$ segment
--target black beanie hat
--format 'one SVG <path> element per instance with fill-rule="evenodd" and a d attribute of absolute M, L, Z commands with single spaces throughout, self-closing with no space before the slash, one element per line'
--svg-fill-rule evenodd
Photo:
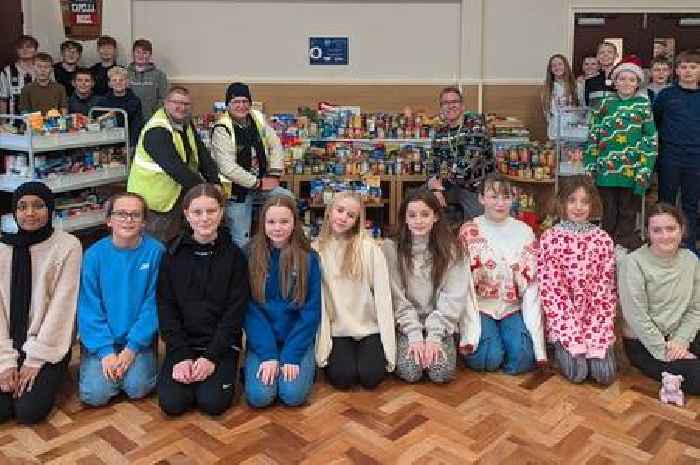
<path fill-rule="evenodd" d="M 35 181 L 32 181 L 21 184 L 14 192 L 12 198 L 12 208 L 13 212 L 16 212 L 18 203 L 21 198 L 26 195 L 33 195 L 37 196 L 43 200 L 49 211 L 49 219 L 52 215 L 55 207 L 54 195 L 50 189 L 43 183 Z"/>
<path fill-rule="evenodd" d="M 238 82 L 236 82 L 229 85 L 226 92 L 225 102 L 227 106 L 233 98 L 239 97 L 243 97 L 247 98 L 252 103 L 252 99 L 248 85 Z"/>

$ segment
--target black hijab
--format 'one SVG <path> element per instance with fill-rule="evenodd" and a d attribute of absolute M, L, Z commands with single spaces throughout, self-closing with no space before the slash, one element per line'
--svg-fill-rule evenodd
<path fill-rule="evenodd" d="M 53 234 L 52 219 L 54 208 L 54 197 L 52 192 L 45 184 L 38 182 L 27 182 L 18 187 L 12 198 L 12 210 L 18 225 L 18 233 L 3 235 L 0 241 L 13 247 L 11 270 L 10 297 L 10 336 L 13 342 L 13 347 L 22 355 L 22 348 L 27 336 L 32 287 L 32 267 L 30 249 L 32 245 L 45 241 Z M 42 199 L 48 208 L 48 223 L 36 231 L 27 231 L 22 229 L 17 220 L 17 207 L 21 198 L 27 195 L 34 195 Z"/>

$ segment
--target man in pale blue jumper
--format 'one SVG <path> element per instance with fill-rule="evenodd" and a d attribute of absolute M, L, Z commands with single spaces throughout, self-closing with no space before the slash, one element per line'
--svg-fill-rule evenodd
<path fill-rule="evenodd" d="M 143 233 L 147 209 L 143 197 L 133 193 L 122 193 L 114 196 L 106 205 L 107 223 L 113 233 L 89 248 L 84 257 L 78 306 L 78 326 L 81 345 L 81 358 L 79 382 L 79 398 L 83 403 L 93 406 L 105 405 L 122 390 L 131 399 L 142 398 L 150 393 L 156 385 L 157 369 L 155 346 L 157 329 L 156 288 L 159 267 L 164 247 L 159 241 Z"/>

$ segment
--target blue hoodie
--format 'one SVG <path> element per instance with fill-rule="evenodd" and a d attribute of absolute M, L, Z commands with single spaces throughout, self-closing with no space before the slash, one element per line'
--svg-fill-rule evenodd
<path fill-rule="evenodd" d="M 272 248 L 265 289 L 266 302 L 262 304 L 251 298 L 244 319 L 244 325 L 248 349 L 254 352 L 262 361 L 276 360 L 281 364 L 299 364 L 304 355 L 314 343 L 315 337 L 321 314 L 321 274 L 318 254 L 314 251 L 309 252 L 307 264 L 308 281 L 306 300 L 302 306 L 297 307 L 291 298 L 283 298 L 279 286 L 279 269 L 280 249 Z"/>
<path fill-rule="evenodd" d="M 80 292 L 78 302 L 78 329 L 81 341 L 89 353 L 94 354 L 101 358 L 113 353 L 120 347 L 126 347 L 137 352 L 152 346 L 157 330 L 156 287 L 160 263 L 165 247 L 158 241 L 145 234 L 140 244 L 134 249 L 120 249 L 114 245 L 111 236 L 102 239 L 89 248 L 85 254 L 81 276 Z"/>

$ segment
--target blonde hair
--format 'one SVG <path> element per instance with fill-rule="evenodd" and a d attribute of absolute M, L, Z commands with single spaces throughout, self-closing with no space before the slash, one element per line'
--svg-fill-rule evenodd
<path fill-rule="evenodd" d="M 343 275 L 348 276 L 357 281 L 362 278 L 363 271 L 362 254 L 361 244 L 366 235 L 364 230 L 365 216 L 365 208 L 361 196 L 353 192 L 340 192 L 336 193 L 330 206 L 325 209 L 323 223 L 320 232 L 318 243 L 319 254 L 325 258 L 325 254 L 328 253 L 328 246 L 333 237 L 331 222 L 330 217 L 333 210 L 338 203 L 343 200 L 351 199 L 357 202 L 360 206 L 360 213 L 355 223 L 349 232 L 349 238 L 345 243 L 342 254 L 342 261 L 340 269 Z"/>
<path fill-rule="evenodd" d="M 110 68 L 107 73 L 109 79 L 111 79 L 116 76 L 121 76 L 125 78 L 128 78 L 128 71 L 123 67 L 119 66 L 115 66 L 111 68 Z"/>

